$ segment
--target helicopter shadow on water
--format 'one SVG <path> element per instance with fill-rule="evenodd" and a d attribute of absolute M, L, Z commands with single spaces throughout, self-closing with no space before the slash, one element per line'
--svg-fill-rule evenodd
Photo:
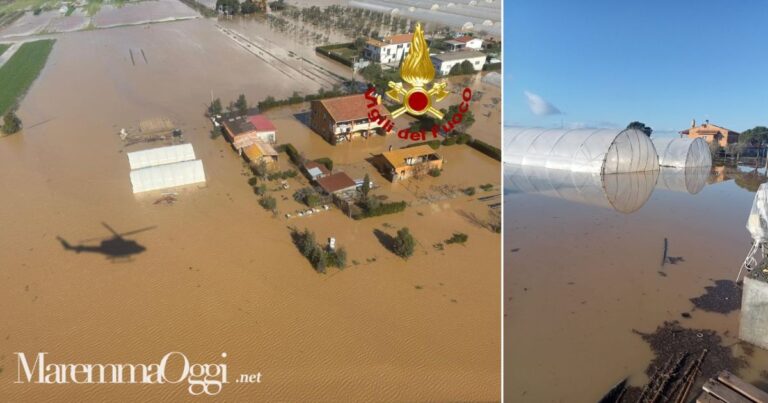
<path fill-rule="evenodd" d="M 112 233 L 112 236 L 104 238 L 96 238 L 80 241 L 78 245 L 73 245 L 58 235 L 57 239 L 65 250 L 77 253 L 96 253 L 104 255 L 107 259 L 113 262 L 120 262 L 131 261 L 134 256 L 146 251 L 146 247 L 134 240 L 126 239 L 125 237 L 156 228 L 156 226 L 147 227 L 123 233 L 119 233 L 103 221 L 102 224 L 108 231 Z M 88 244 L 88 242 L 101 241 L 97 244 Z"/>

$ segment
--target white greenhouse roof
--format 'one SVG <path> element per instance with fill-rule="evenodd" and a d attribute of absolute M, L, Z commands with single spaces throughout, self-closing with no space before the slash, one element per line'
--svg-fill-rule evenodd
<path fill-rule="evenodd" d="M 712 162 L 709 148 L 706 142 L 703 138 L 698 138 L 694 139 L 686 138 L 661 137 L 652 139 L 659 158 L 659 164 L 663 166 L 680 168 L 691 167 L 710 167 Z"/>
<path fill-rule="evenodd" d="M 134 193 L 161 189 L 197 183 L 206 181 L 205 173 L 203 168 L 203 164 L 201 160 L 192 160 L 147 167 L 130 171 L 130 177 Z"/>
<path fill-rule="evenodd" d="M 196 160 L 194 149 L 190 143 L 182 144 L 156 148 L 145 150 L 127 153 L 131 170 L 148 167 L 185 161 Z"/>
<path fill-rule="evenodd" d="M 606 174 L 651 171 L 659 170 L 658 158 L 653 143 L 642 131 L 634 129 L 555 129 L 509 127 L 504 129 L 504 162 L 518 165 L 567 170 L 577 172 L 602 173 Z"/>

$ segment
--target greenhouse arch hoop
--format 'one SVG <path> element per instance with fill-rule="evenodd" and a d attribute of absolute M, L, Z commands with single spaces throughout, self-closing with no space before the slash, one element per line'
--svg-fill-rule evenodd
<path fill-rule="evenodd" d="M 555 129 L 510 127 L 504 130 L 504 161 L 516 165 L 568 170 L 575 172 L 586 172 L 607 174 L 652 171 L 659 170 L 658 158 L 654 145 L 644 132 L 634 129 Z"/>
<path fill-rule="evenodd" d="M 658 153 L 660 166 L 681 168 L 692 167 L 710 167 L 712 163 L 711 154 L 708 146 L 705 140 L 701 138 L 692 139 L 688 138 L 669 138 L 662 137 L 658 138 L 653 138 L 652 141 Z"/>

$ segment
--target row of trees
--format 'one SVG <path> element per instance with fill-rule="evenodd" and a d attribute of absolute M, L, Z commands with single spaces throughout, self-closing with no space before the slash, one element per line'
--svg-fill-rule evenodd
<path fill-rule="evenodd" d="M 265 11 L 263 8 L 263 3 L 260 1 L 246 0 L 240 4 L 239 0 L 217 0 L 216 5 L 216 9 L 228 15 L 241 14 L 250 14 Z"/>

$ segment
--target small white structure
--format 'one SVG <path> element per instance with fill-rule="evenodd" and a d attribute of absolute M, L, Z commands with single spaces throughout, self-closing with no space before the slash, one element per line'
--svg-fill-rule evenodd
<path fill-rule="evenodd" d="M 410 43 L 413 37 L 413 33 L 395 35 L 382 39 L 384 40 L 369 39 L 366 43 L 364 51 L 364 57 L 369 60 L 379 63 L 396 63 L 403 59 L 410 49 Z"/>
<path fill-rule="evenodd" d="M 661 166 L 681 168 L 690 167 L 710 167 L 712 163 L 710 150 L 706 142 L 703 138 L 662 138 L 651 138 L 658 154 L 659 162 Z"/>
<path fill-rule="evenodd" d="M 134 193 L 156 190 L 198 183 L 206 181 L 203 165 L 201 160 L 191 160 L 143 168 L 131 171 L 130 175 Z"/>
<path fill-rule="evenodd" d="M 474 50 L 481 50 L 483 45 L 483 41 L 482 39 L 469 36 L 463 36 L 458 38 L 452 39 L 445 42 L 448 46 L 451 51 L 457 51 L 469 49 Z"/>
<path fill-rule="evenodd" d="M 183 161 L 194 160 L 195 156 L 194 149 L 190 143 L 182 144 L 139 151 L 127 153 L 129 161 L 130 167 L 133 170 L 147 167 L 174 163 Z"/>
<path fill-rule="evenodd" d="M 432 55 L 431 58 L 435 68 L 441 75 L 448 75 L 450 71 L 454 66 L 459 65 L 465 61 L 469 61 L 472 65 L 474 70 L 478 71 L 482 70 L 487 57 L 484 53 L 476 51 L 460 51 L 458 52 L 454 52 Z"/>
<path fill-rule="evenodd" d="M 652 141 L 642 131 L 634 129 L 553 129 L 509 127 L 504 129 L 504 162 L 518 165 L 606 174 L 651 171 L 659 170 L 658 157 Z"/>
<path fill-rule="evenodd" d="M 130 177 L 133 189 L 133 193 L 137 193 L 197 183 L 206 181 L 203 163 L 195 157 L 194 150 L 191 144 L 183 144 L 127 153 L 131 168 Z"/>

